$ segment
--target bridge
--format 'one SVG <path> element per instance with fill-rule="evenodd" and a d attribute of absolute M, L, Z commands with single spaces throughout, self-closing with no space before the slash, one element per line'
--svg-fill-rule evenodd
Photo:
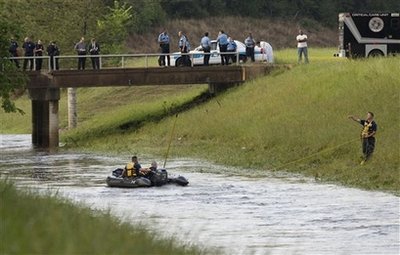
<path fill-rule="evenodd" d="M 59 122 L 58 112 L 61 88 L 131 86 L 158 85 L 205 84 L 209 84 L 209 91 L 213 94 L 219 91 L 262 75 L 269 73 L 273 66 L 264 64 L 242 65 L 236 65 L 226 66 L 164 67 L 114 68 L 94 70 L 58 70 L 36 71 L 26 72 L 29 78 L 29 80 L 26 86 L 32 103 L 32 142 L 35 147 L 48 148 L 59 147 Z"/>

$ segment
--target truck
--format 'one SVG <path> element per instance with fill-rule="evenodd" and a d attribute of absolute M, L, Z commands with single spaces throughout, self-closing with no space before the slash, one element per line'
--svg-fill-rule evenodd
<path fill-rule="evenodd" d="M 355 58 L 385 56 L 400 55 L 400 11 L 398 12 L 376 13 L 339 13 L 339 52 L 335 56 L 342 57 Z"/>

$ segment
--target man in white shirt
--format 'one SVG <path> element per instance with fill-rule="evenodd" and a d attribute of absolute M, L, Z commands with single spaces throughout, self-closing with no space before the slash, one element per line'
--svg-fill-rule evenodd
<path fill-rule="evenodd" d="M 296 38 L 297 42 L 298 54 L 298 63 L 301 63 L 302 59 L 302 55 L 304 54 L 305 62 L 306 63 L 310 62 L 308 60 L 307 40 L 307 35 L 304 34 L 302 30 L 299 30 L 299 34 Z"/>

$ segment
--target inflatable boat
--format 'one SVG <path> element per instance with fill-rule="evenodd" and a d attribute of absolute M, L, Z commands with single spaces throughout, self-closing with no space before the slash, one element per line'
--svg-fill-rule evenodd
<path fill-rule="evenodd" d="M 151 171 L 148 176 L 132 177 L 134 178 L 121 177 L 123 169 L 119 168 L 112 171 L 112 175 L 107 177 L 106 182 L 109 187 L 135 188 L 144 187 L 158 186 L 162 186 L 166 184 L 174 184 L 182 186 L 186 186 L 189 182 L 186 178 L 182 176 L 175 177 L 169 178 L 166 169 L 159 169 Z"/>

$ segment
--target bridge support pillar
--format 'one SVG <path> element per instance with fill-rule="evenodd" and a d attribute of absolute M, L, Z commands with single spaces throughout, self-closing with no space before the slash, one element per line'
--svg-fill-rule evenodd
<path fill-rule="evenodd" d="M 209 83 L 208 85 L 209 93 L 213 95 L 218 94 L 218 93 L 226 90 L 239 84 L 237 83 Z"/>
<path fill-rule="evenodd" d="M 48 148 L 54 148 L 59 146 L 59 119 L 58 114 L 59 108 L 60 90 L 57 88 L 49 88 L 43 89 L 29 89 L 29 95 L 32 102 L 32 143 L 35 147 Z"/>

